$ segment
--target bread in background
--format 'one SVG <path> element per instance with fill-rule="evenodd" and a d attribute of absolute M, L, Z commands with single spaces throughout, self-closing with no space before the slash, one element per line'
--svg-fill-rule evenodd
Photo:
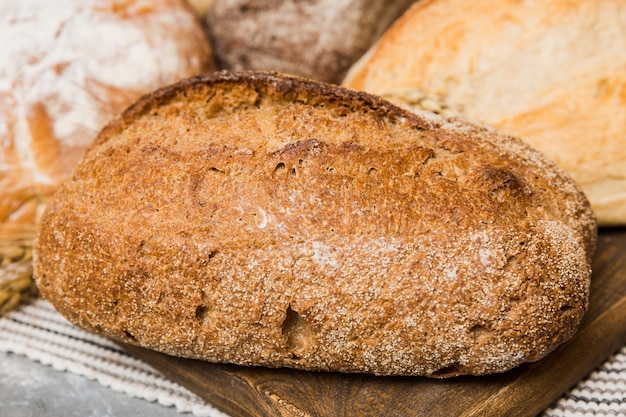
<path fill-rule="evenodd" d="M 3 1 L 0 6 L 0 139 L 0 223 L 34 223 L 45 202 L 64 178 L 68 176 L 88 145 L 102 126 L 145 92 L 214 67 L 209 44 L 196 17 L 184 0 L 110 0 L 61 0 L 53 2 L 42 0 Z"/>
<path fill-rule="evenodd" d="M 439 96 L 467 118 L 489 124 L 508 133 L 518 136 L 553 159 L 574 177 L 588 196 L 601 225 L 626 225 L 626 2 L 618 0 L 493 1 L 485 0 L 426 0 L 416 4 L 402 16 L 350 71 L 343 82 L 345 86 L 387 96 L 408 96 L 413 88 Z"/>
<path fill-rule="evenodd" d="M 291 0 L 284 1 L 270 0 L 213 0 L 207 15 L 207 28 L 219 68 L 231 70 L 253 69 L 277 71 L 310 77 L 321 81 L 340 82 L 349 66 L 359 58 L 398 16 L 409 7 L 413 0 L 348 0 L 344 1 L 326 0 L 299 1 Z"/>
<path fill-rule="evenodd" d="M 188 2 L 194 10 L 198 15 L 198 16 L 203 17 L 205 16 L 213 1 L 214 0 L 187 0 Z"/>

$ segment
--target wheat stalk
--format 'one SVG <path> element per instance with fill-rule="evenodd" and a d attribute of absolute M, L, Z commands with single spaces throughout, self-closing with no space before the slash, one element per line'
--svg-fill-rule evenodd
<path fill-rule="evenodd" d="M 12 311 L 23 302 L 37 295 L 37 290 L 32 277 L 32 244 L 36 228 L 32 225 L 0 224 L 0 316 Z"/>
<path fill-rule="evenodd" d="M 463 112 L 461 107 L 449 103 L 444 96 L 439 95 L 416 88 L 388 92 L 390 93 L 381 95 L 386 99 L 397 105 L 413 110 L 422 110 L 438 114 L 444 117 L 462 117 Z"/>

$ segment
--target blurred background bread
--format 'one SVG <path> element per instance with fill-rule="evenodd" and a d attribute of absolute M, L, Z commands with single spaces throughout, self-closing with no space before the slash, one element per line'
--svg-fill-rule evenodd
<path fill-rule="evenodd" d="M 214 0 L 187 0 L 188 2 L 194 10 L 198 15 L 198 16 L 203 17 L 205 16 L 213 1 Z"/>
<path fill-rule="evenodd" d="M 52 2 L 41 0 L 22 0 L 0 2 L 0 143 L 0 223 L 34 223 L 45 202 L 63 178 L 68 176 L 87 145 L 103 125 L 141 95 L 158 87 L 213 68 L 210 46 L 194 13 L 185 0 L 60 0 Z"/>
<path fill-rule="evenodd" d="M 441 98 L 447 107 L 457 110 L 467 118 L 489 124 L 523 139 L 552 158 L 570 173 L 587 194 L 601 225 L 626 225 L 626 2 L 619 0 L 556 0 L 548 2 L 536 0 L 506 1 L 472 0 L 427 0 L 418 2 L 402 16 L 350 71 L 342 83 L 349 87 L 387 96 L 401 102 L 418 90 Z"/>
<path fill-rule="evenodd" d="M 309 77 L 321 81 L 340 82 L 349 66 L 359 58 L 384 31 L 399 16 L 412 4 L 414 0 L 342 0 L 281 1 L 275 0 L 213 0 L 207 15 L 207 28 L 219 68 L 234 70 L 250 69 L 279 71 Z"/>

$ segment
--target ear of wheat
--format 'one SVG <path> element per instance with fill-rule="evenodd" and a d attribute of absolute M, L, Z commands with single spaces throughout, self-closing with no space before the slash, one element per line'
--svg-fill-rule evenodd
<path fill-rule="evenodd" d="M 32 244 L 35 232 L 35 226 L 29 225 L 0 224 L 0 316 L 12 311 L 22 303 L 36 296 L 37 290 L 32 277 Z"/>

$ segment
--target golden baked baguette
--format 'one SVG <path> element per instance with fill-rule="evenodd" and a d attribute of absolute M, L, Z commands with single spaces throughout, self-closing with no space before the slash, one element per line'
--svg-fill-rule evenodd
<path fill-rule="evenodd" d="M 424 0 L 413 5 L 351 69 L 342 84 L 380 95 L 393 95 L 400 98 L 413 88 L 443 97 L 447 104 L 462 111 L 466 118 L 491 125 L 502 131 L 519 137 L 554 160 L 578 182 L 588 197 L 601 225 L 626 225 L 626 71 L 626 2 L 619 0 L 558 0 L 546 2 L 538 0 L 504 1 Z"/>
<path fill-rule="evenodd" d="M 45 211 L 34 247 L 34 274 L 41 293 L 68 319 L 91 332 L 179 356 L 248 365 L 383 374 L 424 375 L 436 377 L 504 371 L 522 363 L 540 359 L 573 335 L 587 307 L 591 257 L 595 247 L 596 225 L 587 201 L 574 182 L 553 163 L 517 139 L 480 127 L 427 113 L 413 114 L 374 96 L 300 78 L 270 73 L 216 73 L 192 78 L 147 95 L 104 128 L 71 177 L 61 187 Z"/>

